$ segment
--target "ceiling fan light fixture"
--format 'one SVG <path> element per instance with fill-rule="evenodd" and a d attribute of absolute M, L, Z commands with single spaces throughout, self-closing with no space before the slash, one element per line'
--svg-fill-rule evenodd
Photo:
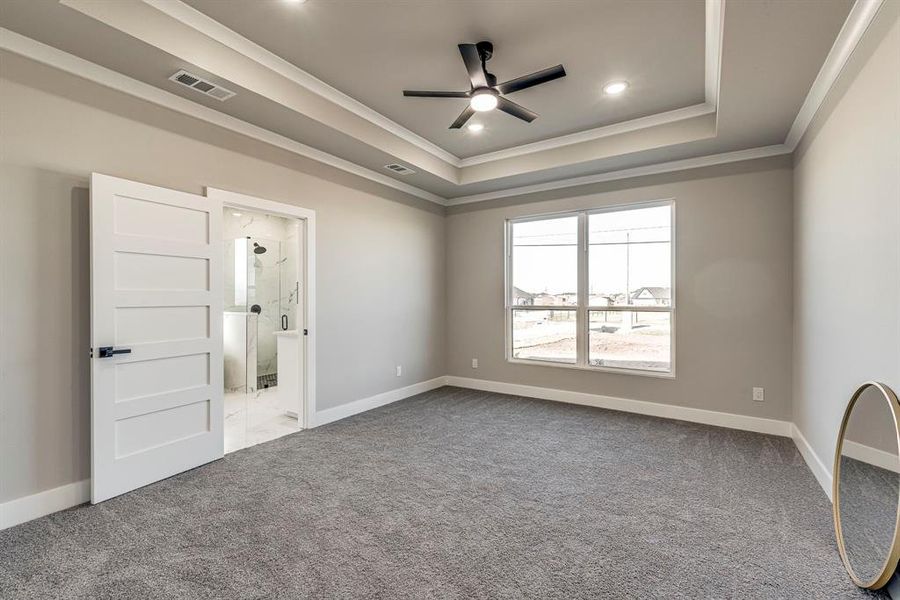
<path fill-rule="evenodd" d="M 485 90 L 483 91 L 476 91 L 471 98 L 470 105 L 473 110 L 477 112 L 484 112 L 492 110 L 496 108 L 498 104 L 498 99 L 496 93 L 492 91 Z"/>
<path fill-rule="evenodd" d="M 624 81 L 616 81 L 608 83 L 604 86 L 603 90 L 605 94 L 610 95 L 617 95 L 623 93 L 629 86 L 628 82 Z"/>

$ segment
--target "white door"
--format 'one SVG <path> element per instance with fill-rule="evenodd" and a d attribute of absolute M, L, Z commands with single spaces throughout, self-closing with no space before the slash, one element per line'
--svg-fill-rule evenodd
<path fill-rule="evenodd" d="M 99 502 L 224 456 L 222 324 L 223 312 L 222 259 L 222 201 L 93 173 L 91 182 L 92 374 L 92 503 Z"/>

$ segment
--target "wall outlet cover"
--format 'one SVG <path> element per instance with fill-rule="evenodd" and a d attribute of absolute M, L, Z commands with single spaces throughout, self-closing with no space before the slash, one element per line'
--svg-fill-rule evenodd
<path fill-rule="evenodd" d="M 473 369 L 477 369 L 478 367 L 478 360 L 477 358 L 473 358 L 471 362 L 472 367 Z"/>
<path fill-rule="evenodd" d="M 760 387 L 753 387 L 753 400 L 757 402 L 764 402 L 765 398 L 764 393 L 764 388 Z"/>

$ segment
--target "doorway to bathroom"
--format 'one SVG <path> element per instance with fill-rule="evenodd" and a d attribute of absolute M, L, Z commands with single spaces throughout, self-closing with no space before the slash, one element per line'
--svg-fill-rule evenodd
<path fill-rule="evenodd" d="M 234 450 L 317 424 L 315 397 L 315 211 L 207 187 L 204 196 L 93 172 L 90 185 L 91 261 L 91 503 L 97 503 L 223 457 L 225 449 L 225 313 L 240 313 L 228 344 L 238 346 L 229 385 L 242 395 L 228 404 L 237 427 L 229 426 L 228 451 Z M 245 212 L 257 215 L 252 226 L 240 220 Z M 227 206 L 231 220 L 227 236 L 223 232 Z M 272 223 L 272 229 L 254 230 L 255 225 Z M 232 278 L 226 303 L 225 278 Z M 226 266 L 226 246 L 231 260 Z"/>
<path fill-rule="evenodd" d="M 294 433 L 307 426 L 305 397 L 308 384 L 305 359 L 308 308 L 306 279 L 308 275 L 307 239 L 309 235 L 308 220 L 297 214 L 302 209 L 230 193 L 208 190 L 208 195 L 223 194 L 222 222 L 224 279 L 223 345 L 224 451 L 228 453 Z"/>

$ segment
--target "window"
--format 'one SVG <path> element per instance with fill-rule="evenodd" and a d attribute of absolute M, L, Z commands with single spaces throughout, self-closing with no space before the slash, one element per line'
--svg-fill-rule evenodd
<path fill-rule="evenodd" d="M 672 201 L 510 220 L 508 224 L 507 285 L 508 358 L 512 360 L 566 365 L 575 367 L 668 375 L 673 373 L 673 351 L 674 301 L 672 281 Z"/>

